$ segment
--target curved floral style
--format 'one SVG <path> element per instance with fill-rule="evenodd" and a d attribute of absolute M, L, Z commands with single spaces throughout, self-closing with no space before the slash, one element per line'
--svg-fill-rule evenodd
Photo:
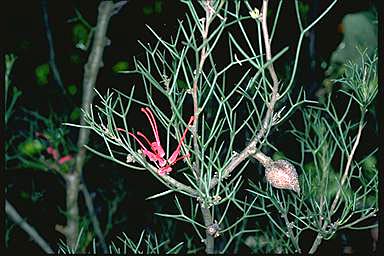
<path fill-rule="evenodd" d="M 158 169 L 159 175 L 164 175 L 170 173 L 172 170 L 172 165 L 181 160 L 190 156 L 189 153 L 183 156 L 179 157 L 181 146 L 186 136 L 188 130 L 188 126 L 185 130 L 179 142 L 177 147 L 168 159 L 164 159 L 165 152 L 161 144 L 156 121 L 153 114 L 147 106 L 146 108 L 141 108 L 141 110 L 147 117 L 151 126 L 155 139 L 152 143 L 143 133 L 137 131 L 137 135 L 143 138 L 146 143 L 150 146 L 150 150 L 146 147 L 142 141 L 134 134 L 130 132 L 127 133 L 132 136 L 139 144 L 144 155 L 148 157 L 150 161 L 154 162 Z M 189 127 L 192 123 L 195 117 L 191 116 L 188 125 Z M 125 131 L 121 128 L 117 128 L 118 131 Z"/>

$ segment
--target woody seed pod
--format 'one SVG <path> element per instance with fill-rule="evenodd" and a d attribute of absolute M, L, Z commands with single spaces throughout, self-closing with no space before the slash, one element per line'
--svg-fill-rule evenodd
<path fill-rule="evenodd" d="M 272 162 L 266 166 L 265 172 L 265 176 L 267 180 L 273 187 L 283 189 L 289 189 L 293 190 L 298 193 L 300 193 L 300 187 L 298 179 L 298 175 L 295 168 L 292 164 L 285 160 L 278 160 Z"/>

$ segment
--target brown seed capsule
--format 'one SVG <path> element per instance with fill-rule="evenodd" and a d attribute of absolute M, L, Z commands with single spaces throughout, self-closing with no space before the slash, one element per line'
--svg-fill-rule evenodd
<path fill-rule="evenodd" d="M 292 164 L 285 160 L 278 160 L 272 162 L 266 167 L 265 172 L 265 176 L 267 180 L 273 187 L 283 189 L 289 189 L 293 190 L 298 193 L 300 193 L 300 187 L 298 179 L 298 175 L 295 168 Z"/>

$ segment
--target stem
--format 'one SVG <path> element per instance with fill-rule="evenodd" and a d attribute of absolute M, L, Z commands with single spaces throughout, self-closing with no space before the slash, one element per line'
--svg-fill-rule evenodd
<path fill-rule="evenodd" d="M 41 3 L 43 14 L 43 19 L 48 43 L 49 53 L 49 64 L 52 71 L 53 77 L 59 87 L 64 95 L 66 94 L 62 80 L 58 69 L 56 63 L 55 56 L 55 52 L 54 48 L 52 35 L 51 31 L 48 17 L 47 4 L 47 0 L 42 0 Z"/>
<path fill-rule="evenodd" d="M 109 40 L 106 36 L 106 34 L 110 18 L 119 11 L 119 9 L 127 2 L 120 2 L 115 4 L 111 1 L 104 1 L 99 4 L 97 22 L 93 44 L 88 60 L 84 67 L 83 90 L 82 107 L 83 111 L 80 118 L 80 125 L 86 126 L 84 111 L 87 113 L 93 100 L 95 84 L 96 82 L 99 69 L 103 66 L 102 59 L 104 47 L 108 45 Z M 78 196 L 80 189 L 82 169 L 84 165 L 86 154 L 86 150 L 84 146 L 89 140 L 90 129 L 80 128 L 77 144 L 79 151 L 76 156 L 75 168 L 74 171 L 66 175 L 67 188 L 67 206 L 68 216 L 67 225 L 64 230 L 67 239 L 67 243 L 70 248 L 75 248 L 77 239 L 79 234 L 79 219 Z M 89 207 L 91 201 L 87 203 L 88 211 L 93 212 L 90 216 L 96 216 L 93 207 Z M 94 225 L 95 233 L 98 228 Z"/>
<path fill-rule="evenodd" d="M 181 190 L 187 193 L 191 196 L 196 197 L 198 196 L 198 192 L 194 189 L 180 182 L 168 175 L 159 176 L 156 169 L 153 166 L 151 169 L 152 174 L 153 172 L 156 178 L 157 177 L 171 187 L 176 189 Z"/>
<path fill-rule="evenodd" d="M 23 219 L 12 205 L 12 204 L 7 201 L 9 200 L 6 200 L 5 205 L 7 215 L 22 229 L 32 238 L 34 242 L 36 242 L 45 253 L 53 254 L 54 252 L 49 245 L 38 233 L 34 228 Z"/>
<path fill-rule="evenodd" d="M 339 188 L 338 189 L 335 197 L 332 203 L 330 210 L 330 218 L 334 213 L 334 211 L 338 202 L 339 201 L 341 192 L 344 184 L 347 179 L 354 155 L 358 145 L 359 145 L 362 132 L 364 124 L 363 123 L 364 119 L 364 115 L 362 115 L 361 120 L 360 120 L 355 142 L 349 155 L 347 161 L 346 167 L 345 167 L 343 175 L 341 179 Z M 323 238 L 321 234 L 318 234 L 315 239 L 309 252 L 309 254 L 312 254 L 316 252 L 321 243 Z M 320 229 L 324 230 L 328 224 L 330 220 L 329 218 L 329 220 L 325 220 L 323 225 Z M 363 112 L 364 114 L 364 109 Z"/>
<path fill-rule="evenodd" d="M 272 158 L 269 157 L 260 151 L 258 151 L 258 152 L 252 155 L 252 157 L 259 161 L 266 169 L 269 165 L 271 165 L 273 161 Z"/>
<path fill-rule="evenodd" d="M 109 253 L 103 234 L 100 227 L 100 224 L 97 217 L 93 204 L 92 199 L 87 188 L 83 180 L 81 186 L 81 187 L 87 208 L 90 216 L 95 233 L 99 240 L 100 241 L 103 252 L 105 254 Z"/>
<path fill-rule="evenodd" d="M 203 215 L 204 223 L 207 229 L 213 223 L 211 214 L 209 208 L 205 208 L 203 204 L 200 206 L 202 214 Z M 213 254 L 214 252 L 214 237 L 209 234 L 206 229 L 206 234 L 205 243 L 206 247 L 205 252 L 208 254 Z"/>
<path fill-rule="evenodd" d="M 198 142 L 198 119 L 199 115 L 198 100 L 198 80 L 203 69 L 203 66 L 207 56 L 206 52 L 208 43 L 202 48 L 200 56 L 200 60 L 194 80 L 193 85 L 193 91 L 192 98 L 193 96 L 194 114 L 194 120 L 193 125 L 191 130 L 193 135 L 193 139 L 194 149 L 196 156 L 194 172 L 196 180 L 199 180 L 200 174 L 200 169 L 199 158 L 200 152 Z M 212 15 L 210 8 L 210 0 L 205 0 L 205 26 L 204 30 L 202 34 L 203 40 L 203 44 L 205 44 L 208 37 L 209 27 L 211 21 Z M 205 252 L 208 254 L 214 254 L 214 237 L 209 234 L 206 229 L 206 234 L 205 243 L 206 247 Z M 201 205 L 201 210 L 206 228 L 208 228 L 213 222 L 211 214 L 209 209 L 204 207 L 203 202 Z"/>
<path fill-rule="evenodd" d="M 287 227 L 289 235 L 292 241 L 297 253 L 301 253 L 301 249 L 299 245 L 297 236 L 294 235 L 291 224 L 290 223 L 287 216 L 287 212 L 284 211 L 283 216 L 283 218 Z"/>
<path fill-rule="evenodd" d="M 194 150 L 197 156 L 201 155 L 200 154 L 198 142 L 198 119 L 199 115 L 198 100 L 198 80 L 202 71 L 205 61 L 207 57 L 206 50 L 207 46 L 202 48 L 200 55 L 200 61 L 198 65 L 196 75 L 193 82 L 193 91 L 192 95 L 193 101 L 194 121 L 192 126 L 191 131 L 193 135 L 193 140 Z M 204 30 L 202 34 L 203 40 L 203 44 L 205 43 L 208 37 L 209 27 L 211 20 L 212 16 L 209 7 L 210 1 L 206 0 L 205 5 L 205 26 Z M 199 159 L 200 158 L 196 157 L 195 163 L 194 173 L 197 180 L 200 175 L 200 168 Z"/>
<path fill-rule="evenodd" d="M 65 176 L 66 184 L 66 196 L 67 222 L 66 226 L 63 230 L 63 234 L 66 236 L 67 244 L 71 249 L 76 249 L 76 243 L 79 233 L 79 215 L 78 198 L 80 182 L 79 173 L 73 172 L 74 173 L 69 173 Z"/>
<path fill-rule="evenodd" d="M 272 63 L 267 67 L 273 82 L 273 85 L 270 102 L 268 104 L 268 108 L 263 120 L 262 125 L 256 136 L 246 148 L 238 155 L 231 160 L 231 161 L 223 171 L 222 179 L 226 178 L 237 166 L 247 158 L 252 155 L 256 154 L 257 150 L 256 146 L 266 135 L 268 129 L 273 115 L 275 105 L 277 101 L 278 97 L 278 93 L 279 85 L 277 76 Z M 266 51 L 266 60 L 270 62 L 272 58 L 270 42 L 267 23 L 268 0 L 264 0 L 262 8 L 262 30 L 264 39 L 264 43 Z M 211 189 L 215 187 L 219 181 L 218 177 L 214 177 L 211 181 L 210 188 Z"/>

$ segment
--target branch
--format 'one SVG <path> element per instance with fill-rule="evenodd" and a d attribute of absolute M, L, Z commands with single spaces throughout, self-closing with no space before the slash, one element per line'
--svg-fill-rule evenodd
<path fill-rule="evenodd" d="M 194 149 L 196 156 L 200 156 L 198 142 L 198 119 L 199 115 L 198 98 L 198 80 L 203 69 L 204 64 L 207 57 L 206 50 L 208 46 L 204 46 L 201 51 L 200 56 L 200 61 L 198 65 L 196 75 L 193 82 L 193 91 L 192 95 L 193 99 L 193 103 L 194 121 L 191 128 L 191 131 L 193 135 L 193 141 Z M 210 1 L 208 0 L 205 3 L 205 20 L 204 18 L 205 25 L 203 33 L 202 31 L 203 44 L 205 43 L 208 37 L 209 27 L 211 20 L 212 15 L 208 6 L 210 5 Z M 196 157 L 194 169 L 194 174 L 197 180 L 200 175 L 200 170 L 199 161 L 198 157 Z"/>
<path fill-rule="evenodd" d="M 54 48 L 52 35 L 51 31 L 48 17 L 47 4 L 47 0 L 42 0 L 41 3 L 43 14 L 43 19 L 48 43 L 49 53 L 49 64 L 53 74 L 53 77 L 56 83 L 60 88 L 63 94 L 65 95 L 66 93 L 59 71 L 56 64 L 55 56 L 55 52 Z"/>
<path fill-rule="evenodd" d="M 106 36 L 109 21 L 112 15 L 117 12 L 116 7 L 120 8 L 122 3 L 120 2 L 115 4 L 111 1 L 102 1 L 99 6 L 99 11 L 92 48 L 87 62 L 84 67 L 83 87 L 82 108 L 83 111 L 80 120 L 80 125 L 86 126 L 85 117 L 84 113 L 88 113 L 91 104 L 92 104 L 94 96 L 94 90 L 99 70 L 103 65 L 102 59 L 103 55 L 104 47 L 110 44 L 110 40 Z M 76 157 L 76 167 L 75 171 L 80 173 L 84 163 L 86 150 L 83 146 L 88 142 L 90 130 L 85 128 L 81 128 L 79 134 L 77 145 L 80 149 L 80 150 Z"/>
<path fill-rule="evenodd" d="M 198 197 L 198 192 L 194 189 L 192 187 L 188 186 L 181 182 L 180 182 L 177 180 L 168 175 L 159 175 L 156 168 L 155 167 L 151 165 L 147 165 L 146 167 L 153 175 L 167 186 L 174 189 L 183 191 L 185 193 L 193 197 Z"/>
<path fill-rule="evenodd" d="M 102 61 L 104 47 L 110 44 L 109 40 L 106 36 L 108 25 L 111 17 L 119 11 L 126 1 L 117 2 L 115 4 L 111 1 L 103 1 L 99 4 L 98 13 L 97 24 L 95 29 L 95 33 L 91 51 L 87 62 L 84 67 L 83 90 L 82 107 L 83 111 L 80 118 L 80 125 L 85 126 L 85 113 L 88 113 L 89 109 L 94 97 L 94 89 L 99 69 L 103 66 Z M 69 173 L 66 176 L 67 188 L 67 206 L 68 216 L 67 225 L 65 228 L 65 233 L 69 247 L 73 248 L 75 247 L 78 234 L 79 216 L 78 201 L 78 197 L 81 181 L 80 181 L 86 154 L 86 150 L 84 146 L 89 140 L 90 129 L 80 128 L 77 144 L 79 151 L 76 156 L 76 159 L 74 171 Z M 88 207 L 89 212 L 93 211 L 93 207 Z M 94 225 L 95 233 L 98 229 L 98 227 Z M 96 216 L 94 213 L 90 216 Z M 95 224 L 94 220 L 92 223 Z"/>
<path fill-rule="evenodd" d="M 350 154 L 347 160 L 347 163 L 341 180 L 340 185 L 334 200 L 331 206 L 330 213 L 333 214 L 340 196 L 343 184 L 344 184 L 348 176 L 349 171 L 351 166 L 354 155 L 358 145 L 359 145 L 362 132 L 364 126 L 363 122 L 364 118 L 363 116 L 359 124 L 358 131 L 356 137 L 356 139 Z"/>
<path fill-rule="evenodd" d="M 210 212 L 209 208 L 205 208 L 205 207 L 202 202 L 201 205 L 201 210 L 206 228 L 206 234 L 205 243 L 206 247 L 205 252 L 208 254 L 213 254 L 214 252 L 214 239 L 213 235 L 209 233 L 209 228 L 212 224 L 213 223 L 212 216 Z"/>
<path fill-rule="evenodd" d="M 200 61 L 193 84 L 193 91 L 192 98 L 193 96 L 194 114 L 194 120 L 193 125 L 191 130 L 193 135 L 193 139 L 194 149 L 196 156 L 195 164 L 194 168 L 194 173 L 196 180 L 199 180 L 200 174 L 200 169 L 198 155 L 199 157 L 200 153 L 198 142 L 198 119 L 200 111 L 198 105 L 198 87 L 197 83 L 200 75 L 203 70 L 203 66 L 207 57 L 207 52 L 208 43 L 202 48 L 200 56 Z M 212 225 L 212 217 L 209 208 L 205 208 L 205 204 L 201 203 L 201 210 L 206 228 L 206 233 L 205 244 L 206 248 L 205 250 L 208 255 L 214 253 L 214 237 L 208 232 L 208 228 Z M 203 40 L 202 44 L 205 44 L 207 40 L 209 31 L 209 26 L 213 18 L 213 15 L 215 12 L 211 6 L 211 0 L 207 0 L 204 2 L 205 14 L 205 20 L 204 18 L 205 26 L 204 30 L 202 33 Z"/>
<path fill-rule="evenodd" d="M 89 214 L 91 219 L 94 230 L 94 231 L 96 235 L 100 241 L 103 252 L 105 254 L 109 253 L 103 234 L 100 227 L 100 224 L 96 215 L 93 204 L 92 199 L 86 186 L 84 182 L 85 181 L 82 181 L 81 188 Z"/>
<path fill-rule="evenodd" d="M 262 125 L 256 136 L 246 148 L 242 152 L 235 156 L 223 171 L 222 179 L 227 178 L 234 169 L 242 162 L 248 157 L 256 154 L 257 150 L 256 146 L 266 135 L 268 129 L 272 120 L 275 105 L 277 101 L 278 97 L 279 82 L 276 73 L 274 69 L 273 62 L 267 67 L 273 82 L 273 86 L 272 91 L 270 102 L 268 104 L 268 108 L 263 120 Z M 268 0 L 264 0 L 262 8 L 262 30 L 264 39 L 264 43 L 266 51 L 266 60 L 270 62 L 272 58 L 270 42 L 268 30 L 267 21 Z M 211 180 L 210 189 L 215 187 L 219 181 L 219 178 L 215 177 Z"/>
<path fill-rule="evenodd" d="M 46 241 L 38 234 L 36 230 L 21 217 L 16 210 L 8 200 L 5 201 L 6 205 L 5 205 L 7 215 L 18 225 L 43 249 L 45 253 L 53 254 L 54 252 Z"/>
<path fill-rule="evenodd" d="M 284 211 L 282 215 L 285 223 L 287 227 L 289 235 L 291 239 L 296 250 L 295 252 L 296 252 L 301 254 L 302 253 L 301 249 L 299 245 L 298 238 L 298 236 L 295 236 L 293 232 L 292 225 L 289 221 L 288 219 L 287 212 L 289 210 L 285 211 Z M 281 203 L 279 203 L 281 208 L 283 208 Z"/>

